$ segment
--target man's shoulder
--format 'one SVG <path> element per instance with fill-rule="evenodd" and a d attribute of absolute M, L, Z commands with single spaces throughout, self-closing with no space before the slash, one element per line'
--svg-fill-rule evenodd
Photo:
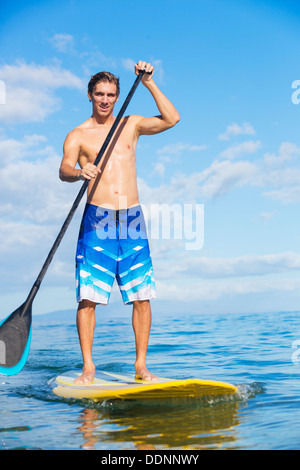
<path fill-rule="evenodd" d="M 136 127 L 143 117 L 143 116 L 133 114 L 133 115 L 126 116 L 126 117 L 122 119 L 124 120 L 129 124 L 135 127 Z"/>
<path fill-rule="evenodd" d="M 89 119 L 80 124 L 74 128 L 72 132 L 81 132 L 87 129 L 91 128 L 92 124 L 91 122 L 91 118 L 89 118 Z"/>
<path fill-rule="evenodd" d="M 143 118 L 143 116 L 132 114 L 134 115 L 129 115 L 128 118 L 131 122 L 136 122 Z"/>
<path fill-rule="evenodd" d="M 90 126 L 88 122 L 90 120 L 88 120 L 84 122 L 75 127 L 75 128 L 68 133 L 67 138 L 68 139 L 76 139 L 81 138 L 85 131 L 85 130 L 90 128 Z"/>

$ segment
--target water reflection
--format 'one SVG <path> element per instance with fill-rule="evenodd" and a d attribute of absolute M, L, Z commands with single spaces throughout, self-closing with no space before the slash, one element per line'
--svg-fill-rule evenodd
<path fill-rule="evenodd" d="M 237 417 L 238 401 L 225 402 L 201 403 L 182 405 L 178 403 L 155 405 L 149 403 L 123 402 L 107 403 L 101 407 L 88 407 L 83 410 L 79 417 L 80 426 L 76 429 L 82 434 L 84 442 L 82 448 L 89 449 L 98 448 L 100 443 L 104 447 L 106 442 L 109 448 L 114 443 L 114 448 L 123 449 L 139 449 L 139 450 L 184 448 L 189 450 L 198 449 L 207 449 L 233 447 L 237 439 L 236 432 L 239 421 Z"/>

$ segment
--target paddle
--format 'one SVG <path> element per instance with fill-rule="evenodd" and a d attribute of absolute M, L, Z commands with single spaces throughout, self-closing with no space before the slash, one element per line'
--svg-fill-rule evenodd
<path fill-rule="evenodd" d="M 89 180 L 85 180 L 59 233 L 46 259 L 38 276 L 31 289 L 27 298 L 23 304 L 5 319 L 0 324 L 0 374 L 9 375 L 14 375 L 21 371 L 27 359 L 30 347 L 32 324 L 32 304 L 37 292 L 55 253 L 66 231 L 77 208 L 89 184 Z M 146 71 L 140 71 L 119 112 L 110 131 L 107 136 L 93 164 L 98 165 L 132 97 L 145 72 Z"/>

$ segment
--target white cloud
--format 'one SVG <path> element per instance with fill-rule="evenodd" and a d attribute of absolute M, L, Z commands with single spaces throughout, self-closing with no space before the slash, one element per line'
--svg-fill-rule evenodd
<path fill-rule="evenodd" d="M 273 212 L 264 212 L 259 214 L 258 218 L 254 219 L 256 220 L 264 222 L 266 222 L 273 218 L 275 215 L 275 213 Z"/>
<path fill-rule="evenodd" d="M 288 163 L 294 160 L 298 157 L 300 156 L 300 147 L 292 143 L 288 142 L 284 142 L 280 145 L 279 150 L 277 155 L 273 153 L 266 153 L 264 156 L 264 160 L 267 165 L 274 167 L 282 166 L 283 164 Z"/>
<path fill-rule="evenodd" d="M 26 157 L 32 157 L 36 151 L 36 147 L 39 143 L 44 142 L 47 140 L 45 136 L 37 135 L 29 135 L 24 137 L 22 141 L 20 141 L 4 137 L 0 140 L 0 152 L 1 156 L 0 163 L 0 167 L 4 167 L 8 164 L 16 160 L 23 159 Z"/>
<path fill-rule="evenodd" d="M 8 85 L 7 98 L 7 102 L 5 107 L 0 108 L 0 121 L 1 121 L 7 124 L 13 124 L 31 122 L 37 122 L 44 121 L 47 116 L 60 108 L 60 100 L 50 92 L 43 90 L 35 90 L 18 86 L 11 88 Z"/>
<path fill-rule="evenodd" d="M 177 279 L 197 276 L 198 280 L 205 279 L 215 279 L 234 278 L 263 276 L 294 271 L 299 271 L 300 267 L 300 254 L 292 252 L 288 252 L 262 255 L 247 255 L 236 257 L 228 258 L 197 256 L 195 254 L 191 255 L 186 252 L 180 252 L 176 257 L 176 261 L 171 259 L 166 263 L 161 263 L 159 272 L 161 278 L 168 278 L 170 272 L 172 272 L 172 278 Z"/>
<path fill-rule="evenodd" d="M 158 149 L 157 154 L 160 155 L 181 155 L 183 151 L 189 151 L 194 152 L 201 151 L 207 148 L 206 145 L 194 145 L 186 143 L 180 142 L 176 142 L 178 143 L 170 144 L 166 145 L 160 149 Z"/>
<path fill-rule="evenodd" d="M 278 190 L 267 191 L 263 192 L 263 196 L 264 196 L 274 201 L 278 201 L 284 204 L 300 203 L 300 188 L 299 186 L 295 186 L 293 187 L 289 187 Z"/>
<path fill-rule="evenodd" d="M 80 188 L 79 184 L 67 184 L 59 180 L 58 173 L 61 158 L 50 145 L 46 146 L 47 140 L 45 136 L 34 135 L 26 136 L 20 141 L 4 138 L 0 146 L 0 151 L 7 151 L 4 167 L 0 167 L 0 230 L 2 238 L 0 249 L 1 260 L 0 271 L 0 280 L 5 292 L 21 288 L 24 284 L 33 282 L 33 277 L 37 275 L 65 219 Z M 62 241 L 63 250 L 59 249 L 50 267 L 48 277 L 50 283 L 57 283 L 59 278 L 72 285 L 74 278 L 74 253 L 84 199 Z"/>
<path fill-rule="evenodd" d="M 12 221 L 7 221 L 7 217 L 0 217 L 0 229 L 3 240 L 0 247 L 1 264 L 0 267 L 0 277 L 3 293 L 10 292 L 15 293 L 17 289 L 22 289 L 31 286 L 39 272 L 60 230 L 60 224 L 51 224 L 47 223 L 41 224 L 24 220 L 21 211 L 19 215 L 20 220 Z M 74 261 L 76 244 L 79 222 L 70 226 L 49 268 L 47 276 L 47 283 L 58 285 L 67 285 L 72 288 L 74 284 Z"/>
<path fill-rule="evenodd" d="M 241 126 L 236 123 L 232 123 L 231 125 L 227 126 L 226 132 L 224 134 L 220 134 L 218 138 L 220 139 L 218 140 L 230 140 L 231 136 L 246 135 L 255 135 L 255 131 L 253 127 L 248 123 L 246 122 L 241 125 Z"/>
<path fill-rule="evenodd" d="M 154 167 L 154 169 L 152 173 L 153 175 L 157 175 L 161 177 L 163 177 L 165 173 L 165 165 L 161 162 L 157 162 Z"/>
<path fill-rule="evenodd" d="M 60 68 L 58 65 L 46 66 L 31 64 L 27 64 L 21 61 L 17 61 L 15 65 L 3 65 L 0 69 L 0 73 L 2 78 L 8 85 L 12 86 L 20 83 L 28 85 L 32 84 L 36 88 L 48 88 L 71 87 L 81 89 L 83 85 L 81 80 L 71 72 L 65 69 Z"/>
<path fill-rule="evenodd" d="M 129 58 L 123 58 L 125 59 L 121 59 L 122 67 L 123 65 L 124 69 L 128 70 L 132 72 L 135 70 L 135 63 L 136 63 L 133 59 Z"/>
<path fill-rule="evenodd" d="M 116 62 L 114 58 L 107 56 L 102 52 L 96 48 L 93 50 L 91 50 L 80 53 L 80 61 L 84 63 L 84 68 L 86 75 L 94 74 L 102 70 L 106 69 L 115 68 L 116 66 Z"/>
<path fill-rule="evenodd" d="M 285 204 L 295 203 L 299 203 L 300 199 L 300 167 L 299 163 L 300 147 L 290 142 L 283 142 L 280 146 L 277 154 L 265 153 L 262 168 L 258 180 L 260 186 L 270 189 L 264 191 L 263 196 L 275 201 L 278 201 Z"/>
<path fill-rule="evenodd" d="M 32 223 L 52 223 L 58 221 L 65 214 L 70 204 L 70 196 L 73 195 L 76 186 L 64 184 L 58 179 L 58 172 L 61 158 L 51 146 L 46 146 L 45 143 L 47 139 L 43 136 L 32 135 L 24 137 L 23 141 L 17 141 L 13 139 L 4 140 L 0 145 L 0 150 L 4 151 L 7 147 L 7 157 L 5 160 L 6 165 L 0 168 L 0 199 L 5 203 L 0 206 L 0 214 L 13 220 L 21 220 Z"/>
<path fill-rule="evenodd" d="M 74 88 L 79 90 L 83 90 L 83 84 L 80 78 L 76 76 L 71 72 L 56 65 L 50 66 L 44 66 L 22 62 L 18 62 L 12 66 L 7 64 L 0 67 L 0 78 L 6 83 L 6 104 L 0 107 L 0 121 L 9 124 L 14 124 L 22 122 L 36 122 L 43 121 L 49 114 L 58 110 L 61 102 L 54 91 L 62 87 Z"/>
<path fill-rule="evenodd" d="M 194 302 L 203 302 L 224 299 L 229 295 L 236 302 L 236 296 L 242 296 L 263 294 L 272 295 L 289 292 L 298 294 L 300 287 L 300 279 L 296 277 L 300 267 L 300 254 L 290 252 L 262 255 L 248 255 L 230 258 L 220 258 L 197 256 L 194 252 L 192 256 L 178 249 L 176 256 L 167 251 L 167 244 L 164 252 L 153 250 L 153 258 L 156 275 L 156 280 L 159 300 L 175 300 Z M 181 297 L 184 290 L 184 298 Z"/>
<path fill-rule="evenodd" d="M 195 301 L 208 301 L 221 299 L 228 295 L 244 295 L 278 293 L 287 291 L 296 292 L 300 285 L 300 279 L 290 279 L 298 275 L 300 267 L 300 254 L 295 252 L 287 251 L 277 253 L 244 255 L 235 257 L 216 257 L 204 256 L 202 252 L 188 251 L 184 250 L 184 240 L 158 240 L 149 238 L 155 268 L 159 299 L 180 299 L 184 288 L 186 300 Z M 156 188 L 149 187 L 146 181 L 139 179 L 141 202 L 149 206 L 154 203 L 171 205 L 177 202 L 183 204 L 190 201 L 193 197 L 197 201 L 205 194 L 208 198 L 219 196 L 232 189 L 243 184 L 249 184 L 254 185 L 260 168 L 248 162 L 215 161 L 208 169 L 192 175 L 173 178 L 169 184 L 163 184 Z M 262 213 L 261 218 L 268 220 L 273 217 L 274 213 Z M 163 218 L 161 224 L 165 222 Z"/>
<path fill-rule="evenodd" d="M 74 38 L 72 35 L 68 34 L 61 34 L 57 33 L 59 34 L 54 34 L 49 40 L 49 41 L 59 52 L 68 53 L 72 52 L 74 44 Z"/>
<path fill-rule="evenodd" d="M 157 203 L 161 204 L 166 203 L 171 204 L 175 202 L 187 203 L 185 202 L 208 200 L 222 196 L 233 189 L 247 185 L 256 185 L 256 177 L 259 171 L 258 167 L 254 164 L 247 161 L 242 161 L 232 162 L 227 160 L 223 161 L 214 160 L 210 166 L 201 172 L 196 172 L 189 175 L 179 175 L 172 177 L 170 183 L 161 185 L 154 188 L 150 187 L 146 181 L 140 178 L 138 180 L 142 200 L 147 204 L 153 203 Z"/>
<path fill-rule="evenodd" d="M 264 298 L 274 299 L 275 295 L 281 294 L 284 296 L 294 294 L 298 294 L 300 290 L 300 279 L 291 279 L 235 279 L 234 281 L 227 279 L 215 281 L 197 281 L 193 279 L 179 285 L 170 281 L 157 281 L 157 292 L 159 300 L 170 300 L 183 302 L 204 302 L 219 301 L 218 305 L 218 309 L 224 313 L 224 300 L 229 296 L 231 300 L 229 308 L 234 310 L 239 296 L 250 297 L 247 303 L 242 309 L 243 312 L 248 309 L 252 309 L 255 304 L 255 295 L 264 295 Z M 269 305 L 272 309 L 277 308 L 277 305 L 270 301 Z M 261 297 L 254 309 L 260 309 Z"/>
<path fill-rule="evenodd" d="M 175 157 L 179 160 L 183 152 L 199 152 L 207 148 L 206 145 L 194 145 L 186 143 L 181 142 L 177 142 L 177 143 L 165 145 L 165 146 L 157 150 L 158 160 L 155 164 L 153 169 L 152 175 L 156 175 L 162 177 L 164 176 L 166 168 L 166 164 L 172 162 L 174 163 Z"/>
<path fill-rule="evenodd" d="M 246 155 L 256 153 L 257 151 L 261 146 L 261 142 L 259 141 L 247 141 L 242 143 L 234 145 L 231 146 L 219 154 L 219 158 L 228 159 L 230 160 L 245 156 Z"/>
<path fill-rule="evenodd" d="M 261 174 L 258 181 L 261 186 L 272 186 L 277 188 L 281 188 L 290 189 L 300 184 L 300 168 L 293 167 L 288 167 L 284 168 L 275 169 L 265 168 L 261 168 Z"/>
<path fill-rule="evenodd" d="M 204 197 L 209 199 L 222 196 L 234 188 L 241 187 L 252 183 L 257 173 L 257 166 L 247 161 L 241 161 L 233 162 L 226 160 L 224 161 L 214 161 L 210 167 L 202 172 L 202 184 L 200 188 L 201 193 Z"/>
<path fill-rule="evenodd" d="M 154 201 L 160 203 L 166 202 L 171 204 L 175 202 L 199 201 L 204 202 L 208 200 L 220 197 L 235 189 L 247 186 L 262 189 L 262 196 L 284 203 L 300 202 L 300 169 L 298 159 L 300 148 L 288 142 L 283 143 L 279 149 L 278 155 L 268 154 L 253 161 L 236 159 L 238 154 L 241 158 L 247 151 L 250 155 L 261 146 L 260 142 L 246 142 L 240 145 L 231 147 L 214 159 L 210 165 L 202 171 L 189 174 L 181 174 L 173 176 L 168 184 L 164 184 L 155 188 L 148 187 L 147 181 L 139 180 L 141 192 L 148 202 Z M 178 157 L 185 151 L 191 151 L 192 145 L 180 142 L 173 144 L 167 145 L 157 151 L 159 159 L 155 169 L 156 174 L 164 175 L 165 164 L 174 161 L 174 157 Z M 225 157 L 220 160 L 220 156 Z"/>
<path fill-rule="evenodd" d="M 229 295 L 234 301 L 233 306 L 237 301 L 237 296 L 251 296 L 252 302 L 247 308 L 253 308 L 253 295 L 263 294 L 267 295 L 271 298 L 278 293 L 285 295 L 293 293 L 298 293 L 300 289 L 300 280 L 291 278 L 289 279 L 236 279 L 233 281 L 228 279 L 213 281 L 198 281 L 194 279 L 190 279 L 185 283 L 181 283 L 179 289 L 178 284 L 169 281 L 156 281 L 157 285 L 158 298 L 161 300 L 168 300 L 184 302 L 201 302 L 221 300 L 223 302 Z M 274 310 L 274 303 L 270 304 Z M 184 288 L 184 299 L 182 294 Z"/>

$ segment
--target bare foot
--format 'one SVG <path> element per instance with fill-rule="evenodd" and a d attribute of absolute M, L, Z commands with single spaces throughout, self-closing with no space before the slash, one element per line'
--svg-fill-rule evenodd
<path fill-rule="evenodd" d="M 81 376 L 80 376 L 74 380 L 74 383 L 81 384 L 88 384 L 93 382 L 95 374 L 95 366 L 88 368 L 83 368 L 83 372 Z"/>
<path fill-rule="evenodd" d="M 159 380 L 159 378 L 151 373 L 150 373 L 146 367 L 139 367 L 141 368 L 136 367 L 136 373 L 135 378 L 138 380 L 151 381 L 155 381 Z"/>

